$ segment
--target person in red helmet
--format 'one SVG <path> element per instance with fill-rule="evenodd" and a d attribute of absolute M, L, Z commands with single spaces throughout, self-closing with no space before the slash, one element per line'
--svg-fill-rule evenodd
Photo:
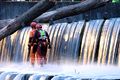
<path fill-rule="evenodd" d="M 28 57 L 30 58 L 30 62 L 33 66 L 35 63 L 35 55 L 37 51 L 38 43 L 38 37 L 36 33 L 37 33 L 36 27 L 37 23 L 35 22 L 31 22 L 30 26 L 31 26 L 32 29 L 31 30 L 29 34 L 29 38 L 28 49 L 29 49 L 28 52 Z"/>
<path fill-rule="evenodd" d="M 45 64 L 46 64 L 47 58 L 46 57 L 47 51 L 47 47 L 50 49 L 51 48 L 50 41 L 48 33 L 44 30 L 42 29 L 42 25 L 38 24 L 37 23 L 36 28 L 40 35 L 38 41 L 39 39 L 38 43 L 38 47 L 37 51 L 38 55 L 38 60 L 39 62 L 38 63 L 42 65 Z"/>

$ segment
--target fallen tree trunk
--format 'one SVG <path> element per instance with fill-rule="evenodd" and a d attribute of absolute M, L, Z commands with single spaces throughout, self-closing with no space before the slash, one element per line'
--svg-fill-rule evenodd
<path fill-rule="evenodd" d="M 54 20 L 52 21 L 56 20 L 71 16 L 79 14 L 88 10 L 99 6 L 103 4 L 104 4 L 110 0 L 84 0 L 83 2 L 76 4 L 67 6 L 60 8 L 57 9 L 49 12 L 47 12 L 43 14 L 37 18 L 36 17 L 35 21 L 43 23 L 44 22 L 49 22 L 50 20 Z"/>
<path fill-rule="evenodd" d="M 10 24 L 10 23 L 14 21 L 14 19 L 6 19 L 4 20 L 0 20 L 0 29 L 1 29 L 6 26 Z"/>
<path fill-rule="evenodd" d="M 42 0 L 34 6 L 22 15 L 16 18 L 12 23 L 7 26 L 3 27 L 5 28 L 0 29 L 0 40 L 10 35 L 22 27 L 21 25 L 25 25 L 32 21 L 33 20 L 37 17 L 45 12 L 49 9 L 53 7 L 55 4 L 55 2 L 51 0 Z"/>

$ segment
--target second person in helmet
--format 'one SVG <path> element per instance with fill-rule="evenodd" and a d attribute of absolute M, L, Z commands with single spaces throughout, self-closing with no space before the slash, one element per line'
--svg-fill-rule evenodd
<path fill-rule="evenodd" d="M 38 39 L 38 46 L 37 53 L 40 54 L 39 58 L 38 59 L 40 60 L 38 60 L 41 65 L 44 64 L 46 64 L 47 58 L 46 57 L 47 51 L 47 47 L 50 48 L 51 48 L 50 43 L 50 41 L 48 33 L 44 30 L 42 29 L 42 25 L 38 24 L 37 23 L 36 28 L 40 35 Z"/>

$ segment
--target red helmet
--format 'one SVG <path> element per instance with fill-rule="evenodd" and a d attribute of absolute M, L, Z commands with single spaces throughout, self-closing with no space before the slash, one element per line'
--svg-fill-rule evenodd
<path fill-rule="evenodd" d="M 36 26 L 37 30 L 38 29 L 42 28 L 42 25 L 38 24 Z"/>
<path fill-rule="evenodd" d="M 30 26 L 33 28 L 36 28 L 37 23 L 35 22 L 31 22 Z"/>

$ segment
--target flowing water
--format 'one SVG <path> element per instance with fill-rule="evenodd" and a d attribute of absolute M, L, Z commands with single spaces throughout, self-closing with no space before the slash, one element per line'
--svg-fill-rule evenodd
<path fill-rule="evenodd" d="M 92 77 L 86 77 L 89 78 L 95 78 L 95 74 L 91 75 L 90 75 L 90 71 L 91 73 L 100 73 L 96 71 L 98 69 L 102 71 L 102 70 L 106 70 L 107 74 L 112 71 L 109 72 L 109 69 L 113 69 L 113 73 L 117 71 L 117 73 L 116 74 L 120 72 L 119 66 L 120 64 L 120 54 L 119 56 L 120 50 L 119 46 L 120 40 L 120 18 L 110 18 L 112 19 L 105 20 L 101 19 L 97 20 L 93 20 L 86 22 L 83 20 L 78 22 L 68 23 L 58 23 L 50 26 L 46 24 L 43 24 L 43 25 L 49 34 L 52 47 L 52 49 L 48 49 L 47 55 L 48 61 L 48 65 L 45 65 L 45 68 L 41 68 L 44 70 L 38 73 L 42 72 L 44 73 L 33 75 L 32 75 L 35 71 L 37 74 L 37 70 L 42 69 L 37 66 L 34 68 L 30 68 L 29 69 L 30 65 L 28 61 L 28 42 L 30 27 L 27 27 L 15 32 L 15 33 L 10 36 L 7 37 L 0 41 L 0 57 L 1 67 L 0 72 L 1 70 L 0 78 L 2 77 L 6 80 L 13 80 L 12 78 L 14 78 L 14 80 L 26 80 L 29 78 L 29 80 L 39 80 L 40 79 L 40 75 L 45 73 L 49 73 L 44 76 L 48 77 L 48 74 L 50 79 L 56 80 L 58 76 L 54 78 L 53 75 L 55 76 L 59 73 L 76 73 L 83 76 L 79 76 L 83 78 L 84 71 L 87 71 L 85 75 L 89 75 Z M 59 80 L 63 80 L 63 78 L 66 78 L 66 80 L 75 80 L 79 77 L 77 74 L 77 78 L 73 79 L 72 77 L 68 76 L 61 77 L 59 76 L 60 79 L 57 79 Z M 17 69 L 21 69 L 21 71 L 20 73 L 24 72 L 25 70 L 27 73 L 27 70 L 22 69 L 24 67 L 27 69 L 30 74 L 18 74 L 16 70 Z M 62 67 L 67 64 L 69 67 L 67 71 Z M 106 69 L 102 68 L 101 70 L 101 65 L 105 65 Z M 111 68 L 110 66 L 114 64 L 116 68 Z M 91 71 L 87 69 L 90 66 L 93 71 L 93 72 Z M 4 68 L 8 63 L 10 67 Z M 12 77 L 11 79 L 5 79 L 7 77 L 9 78 L 11 75 Z M 115 76 L 115 74 L 110 74 L 114 79 L 113 75 Z M 94 67 L 91 67 L 91 63 L 92 64 L 94 64 Z M 83 69 L 83 65 L 85 68 L 85 64 L 87 68 Z M 33 72 L 29 72 L 29 70 L 34 70 Z M 13 71 L 7 72 L 6 71 L 9 71 L 10 69 Z M 71 63 L 72 67 L 72 68 L 69 66 Z M 19 65 L 23 67 L 19 68 Z M 16 67 L 18 67 L 15 69 L 11 69 Z M 80 66 L 78 68 L 78 65 L 82 65 Z M 15 62 L 16 63 L 18 64 L 16 66 Z M 94 71 L 95 68 L 96 72 L 94 72 Z M 46 68 L 47 66 L 50 68 Z M 79 72 L 79 68 L 81 68 L 80 70 Z M 5 71 L 6 72 L 3 72 L 1 71 Z M 52 76 L 49 75 L 52 74 Z M 35 77 L 35 79 L 32 78 Z M 22 63 L 20 64 L 17 63 Z M 54 65 L 51 64 L 56 64 Z M 83 73 L 80 72 L 82 71 Z M 24 79 L 21 78 L 26 78 Z"/>

